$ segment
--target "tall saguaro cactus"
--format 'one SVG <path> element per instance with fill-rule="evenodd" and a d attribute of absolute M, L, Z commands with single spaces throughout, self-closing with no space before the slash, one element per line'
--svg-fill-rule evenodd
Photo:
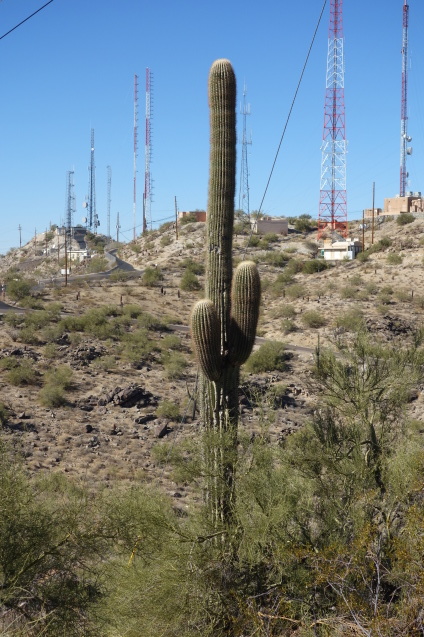
<path fill-rule="evenodd" d="M 206 496 L 212 526 L 216 531 L 230 526 L 233 519 L 234 501 L 234 466 L 237 448 L 239 367 L 248 359 L 254 343 L 260 303 L 260 281 L 256 265 L 252 262 L 242 262 L 236 269 L 233 277 L 232 250 L 236 172 L 236 83 L 234 71 L 229 60 L 221 59 L 213 63 L 209 76 L 210 138 L 210 169 L 207 217 L 206 268 L 206 299 L 200 301 L 194 306 L 191 319 L 191 328 L 194 348 L 201 368 L 202 416 L 206 429 L 205 455 L 208 477 Z"/>

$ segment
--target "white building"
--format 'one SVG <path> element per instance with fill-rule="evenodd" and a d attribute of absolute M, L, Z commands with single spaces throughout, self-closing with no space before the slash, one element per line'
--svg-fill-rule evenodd
<path fill-rule="evenodd" d="M 348 260 L 353 260 L 362 250 L 362 243 L 356 238 L 354 239 L 350 239 L 335 241 L 334 242 L 330 239 L 324 240 L 324 246 L 321 250 L 321 256 L 323 256 L 325 260 L 331 261 Z"/>

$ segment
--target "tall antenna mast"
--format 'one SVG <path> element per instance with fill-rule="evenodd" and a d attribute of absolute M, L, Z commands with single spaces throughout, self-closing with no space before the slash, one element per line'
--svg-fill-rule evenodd
<path fill-rule="evenodd" d="M 150 167 L 152 150 L 151 143 L 151 124 L 152 106 L 151 101 L 152 75 L 150 69 L 146 67 L 146 116 L 145 139 L 145 178 L 143 204 L 143 233 L 147 230 L 148 223 L 151 223 L 151 200 L 152 200 Z"/>
<path fill-rule="evenodd" d="M 251 136 L 247 137 L 247 116 L 250 115 L 250 104 L 246 103 L 247 90 L 246 85 L 244 85 L 243 94 L 243 103 L 241 108 L 241 112 L 243 116 L 242 152 L 241 167 L 239 202 L 239 209 L 250 219 L 249 181 L 248 160 L 247 146 L 252 144 Z"/>
<path fill-rule="evenodd" d="M 408 147 L 407 144 L 412 141 L 412 137 L 408 136 L 407 129 L 407 122 L 408 118 L 407 111 L 407 96 L 408 74 L 408 36 L 409 14 L 409 6 L 406 0 L 404 0 L 403 11 L 403 23 L 402 46 L 401 55 L 402 53 L 402 70 L 401 93 L 401 135 L 400 158 L 400 197 L 404 197 L 406 193 L 408 174 L 406 167 L 406 163 L 407 155 L 412 155 L 412 147 Z"/>
<path fill-rule="evenodd" d="M 326 230 L 337 231 L 346 238 L 348 234 L 347 212 L 346 163 L 347 146 L 345 130 L 344 73 L 342 5 L 342 0 L 330 0 L 330 16 L 329 27 L 324 118 L 321 171 L 319 213 L 318 224 L 318 239 Z"/>
<path fill-rule="evenodd" d="M 73 180 L 74 172 L 75 171 L 71 170 L 67 172 L 67 177 L 66 200 L 66 228 L 69 229 L 73 226 L 73 222 L 75 211 L 75 204 L 74 185 Z"/>
<path fill-rule="evenodd" d="M 110 227 L 110 219 L 111 199 L 111 187 L 112 173 L 111 166 L 108 165 L 107 168 L 107 236 L 111 238 Z"/>
<path fill-rule="evenodd" d="M 86 202 L 84 207 L 88 208 L 88 213 L 87 224 L 91 232 L 94 229 L 95 234 L 97 231 L 97 227 L 100 225 L 96 209 L 95 182 L 95 174 L 94 151 L 94 129 L 91 129 L 91 151 L 90 155 L 89 178 L 89 191 Z"/>
<path fill-rule="evenodd" d="M 135 73 L 134 78 L 134 138 L 133 161 L 133 239 L 135 242 L 136 236 L 136 200 L 137 188 L 136 184 L 137 168 L 138 140 L 138 77 Z"/>

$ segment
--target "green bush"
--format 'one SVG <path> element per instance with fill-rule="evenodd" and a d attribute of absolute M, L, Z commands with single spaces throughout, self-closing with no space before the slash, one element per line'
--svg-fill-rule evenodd
<path fill-rule="evenodd" d="M 287 263 L 291 257 L 285 252 L 268 252 L 261 258 L 262 262 L 266 263 L 275 267 L 284 267 Z"/>
<path fill-rule="evenodd" d="M 167 235 L 163 235 L 160 240 L 160 245 L 161 247 L 165 247 L 173 243 L 173 239 L 168 233 Z"/>
<path fill-rule="evenodd" d="M 156 267 L 147 267 L 144 272 L 142 276 L 141 281 L 142 285 L 149 287 L 154 287 L 160 283 L 163 279 L 163 275 L 160 269 Z"/>
<path fill-rule="evenodd" d="M 6 296 L 16 301 L 19 301 L 29 296 L 34 286 L 34 282 L 23 278 L 19 278 L 17 279 L 13 278 L 7 280 L 6 285 Z"/>
<path fill-rule="evenodd" d="M 130 274 L 130 273 L 126 271 L 119 268 L 115 268 L 110 274 L 109 277 L 109 281 L 114 283 L 119 282 L 124 282 L 129 280 L 131 275 Z"/>
<path fill-rule="evenodd" d="M 6 406 L 3 402 L 0 402 L 0 427 L 1 427 L 7 424 L 10 413 L 9 409 Z"/>
<path fill-rule="evenodd" d="M 286 292 L 286 296 L 292 299 L 296 299 L 307 295 L 307 291 L 305 287 L 301 284 L 293 283 L 285 288 Z"/>
<path fill-rule="evenodd" d="M 277 315 L 278 315 L 284 318 L 294 318 L 296 314 L 296 311 L 294 306 L 290 304 L 282 304 L 277 310 Z"/>
<path fill-rule="evenodd" d="M 284 319 L 281 324 L 281 329 L 284 334 L 289 334 L 294 332 L 298 330 L 298 328 L 292 319 Z"/>
<path fill-rule="evenodd" d="M 356 332 L 364 328 L 364 319 L 363 315 L 361 311 L 357 309 L 353 309 L 347 311 L 342 314 L 337 316 L 335 322 L 336 327 L 346 329 L 344 330 Z"/>
<path fill-rule="evenodd" d="M 73 384 L 73 370 L 67 365 L 61 365 L 50 369 L 45 373 L 44 378 L 44 382 L 47 386 L 47 384 L 63 388 L 64 390 L 68 390 L 72 388 Z"/>
<path fill-rule="evenodd" d="M 285 371 L 287 367 L 286 361 L 288 357 L 284 343 L 277 341 L 269 341 L 260 346 L 258 350 L 251 355 L 245 365 L 245 369 L 249 372 L 255 373 L 277 371 Z"/>
<path fill-rule="evenodd" d="M 7 382 L 14 386 L 31 385 L 37 383 L 37 374 L 31 361 L 25 360 L 18 362 L 16 359 L 14 364 L 11 366 L 6 374 L 6 378 Z"/>
<path fill-rule="evenodd" d="M 186 258 L 181 262 L 181 266 L 187 270 L 191 271 L 192 272 L 196 275 L 203 275 L 205 271 L 205 267 L 204 264 L 193 260 L 192 258 Z"/>
<path fill-rule="evenodd" d="M 62 386 L 53 384 L 47 384 L 40 390 L 39 395 L 39 401 L 42 406 L 49 408 L 57 408 L 63 406 L 67 403 L 66 395 Z"/>
<path fill-rule="evenodd" d="M 302 321 L 306 327 L 313 328 L 319 328 L 325 326 L 327 321 L 324 316 L 315 310 L 310 310 L 303 313 L 302 317 Z"/>
<path fill-rule="evenodd" d="M 177 351 L 172 351 L 168 352 L 164 352 L 162 356 L 162 362 L 164 366 L 166 374 L 169 379 L 179 379 L 184 377 L 185 371 L 188 365 L 187 361 L 184 355 Z"/>
<path fill-rule="evenodd" d="M 406 225 L 415 221 L 415 217 L 413 214 L 409 213 L 400 213 L 396 220 L 397 225 L 402 226 Z"/>
<path fill-rule="evenodd" d="M 322 259 L 312 259 L 314 260 L 309 260 L 303 263 L 302 272 L 306 274 L 311 274 L 320 272 L 329 268 L 327 262 Z"/>
<path fill-rule="evenodd" d="M 399 265 L 402 263 L 403 259 L 404 258 L 400 255 L 395 253 L 391 253 L 387 255 L 387 263 L 390 265 Z"/>
<path fill-rule="evenodd" d="M 196 291 L 201 289 L 201 285 L 196 275 L 192 270 L 186 269 L 181 279 L 180 284 L 180 289 L 184 291 Z"/>
<path fill-rule="evenodd" d="M 101 256 L 92 256 L 87 262 L 86 273 L 98 273 L 106 271 L 110 267 L 108 261 L 105 257 Z"/>
<path fill-rule="evenodd" d="M 174 420 L 178 420 L 180 417 L 180 410 L 178 405 L 173 402 L 166 400 L 160 402 L 156 411 L 157 415 L 164 418 L 168 418 Z"/>

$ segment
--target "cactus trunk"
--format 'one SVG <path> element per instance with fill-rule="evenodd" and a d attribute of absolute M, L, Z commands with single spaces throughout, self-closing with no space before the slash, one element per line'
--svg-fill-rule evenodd
<path fill-rule="evenodd" d="M 213 532 L 229 530 L 234 520 L 235 481 L 234 476 L 237 447 L 239 370 L 241 364 L 247 360 L 254 343 L 260 300 L 260 283 L 256 265 L 251 262 L 238 266 L 233 283 L 232 252 L 236 174 L 236 83 L 234 71 L 229 61 L 221 58 L 213 63 L 209 76 L 210 136 L 210 168 L 207 219 L 206 266 L 206 299 L 198 302 L 193 309 L 191 324 L 193 344 L 201 370 L 201 413 L 206 432 L 204 448 L 207 474 L 206 499 L 209 518 Z"/>

